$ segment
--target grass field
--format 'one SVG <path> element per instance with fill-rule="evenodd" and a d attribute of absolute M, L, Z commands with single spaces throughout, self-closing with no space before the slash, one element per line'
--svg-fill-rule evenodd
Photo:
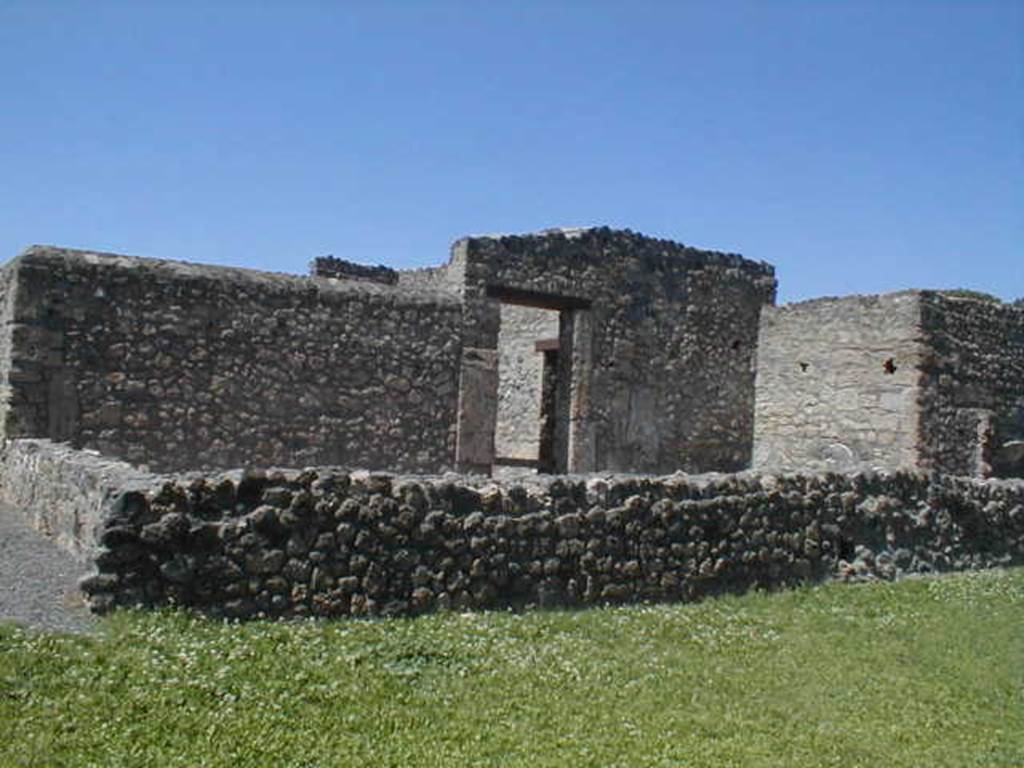
<path fill-rule="evenodd" d="M 160 766 L 262 766 L 734 766 L 1024 766 L 1024 568 L 887 584 L 823 586 L 770 595 L 756 594 L 689 605 L 627 607 L 571 612 L 445 614 L 411 620 L 222 624 L 179 614 L 121 614 L 108 619 L 97 637 L 37 635 L 9 626 L 0 627 L 0 766 Z"/>

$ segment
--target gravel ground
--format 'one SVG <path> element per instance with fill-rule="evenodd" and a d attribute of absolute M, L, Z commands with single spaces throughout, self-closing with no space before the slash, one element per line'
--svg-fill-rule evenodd
<path fill-rule="evenodd" d="M 38 629 L 63 632 L 87 632 L 96 622 L 86 609 L 77 585 L 77 580 L 88 572 L 88 567 L 78 562 L 45 537 L 27 525 L 19 514 L 8 508 L 0 507 L 0 622 L 11 622 Z"/>

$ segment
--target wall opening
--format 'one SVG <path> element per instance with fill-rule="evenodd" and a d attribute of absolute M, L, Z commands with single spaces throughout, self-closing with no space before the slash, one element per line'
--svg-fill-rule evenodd
<path fill-rule="evenodd" d="M 560 384 L 561 367 L 559 347 L 560 311 L 506 302 L 501 302 L 498 340 L 498 398 L 495 431 L 495 453 L 494 464 L 499 474 L 508 475 L 517 472 L 555 472 L 566 464 L 558 437 L 560 431 L 558 402 L 559 391 L 568 389 Z"/>
<path fill-rule="evenodd" d="M 594 467 L 592 430 L 589 418 L 588 403 L 591 342 L 590 300 L 501 286 L 487 286 L 484 301 L 475 308 L 475 343 L 462 347 L 456 432 L 456 465 L 461 472 L 500 475 L 539 471 L 559 473 L 591 471 Z"/>

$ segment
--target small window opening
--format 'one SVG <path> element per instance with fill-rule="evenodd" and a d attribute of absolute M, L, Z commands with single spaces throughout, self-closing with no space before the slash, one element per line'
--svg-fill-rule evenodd
<path fill-rule="evenodd" d="M 802 372 L 806 372 L 808 369 L 809 365 L 807 362 L 799 361 L 798 364 Z"/>
<path fill-rule="evenodd" d="M 897 367 L 894 362 L 894 359 L 890 357 L 883 362 L 883 369 L 885 373 L 890 375 L 896 373 Z"/>

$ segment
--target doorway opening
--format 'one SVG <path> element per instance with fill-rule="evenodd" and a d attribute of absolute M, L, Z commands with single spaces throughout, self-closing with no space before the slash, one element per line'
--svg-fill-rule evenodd
<path fill-rule="evenodd" d="M 506 302 L 500 304 L 500 324 L 498 336 L 498 394 L 495 429 L 494 465 L 496 474 L 507 476 L 527 472 L 552 473 L 558 470 L 559 463 L 555 445 L 558 428 L 558 398 L 559 386 L 559 347 L 560 311 Z"/>
<path fill-rule="evenodd" d="M 591 341 L 590 300 L 500 286 L 486 287 L 486 303 L 478 310 L 478 346 L 464 346 L 460 370 L 456 433 L 456 465 L 461 472 L 500 475 L 542 472 L 559 473 L 590 471 L 594 467 L 592 437 L 587 416 Z"/>
<path fill-rule="evenodd" d="M 494 412 L 494 449 L 491 472 L 504 475 L 518 472 L 567 473 L 577 464 L 570 456 L 574 418 L 580 421 L 577 379 L 586 365 L 576 357 L 581 316 L 589 315 L 590 300 L 505 287 L 489 286 L 487 296 L 498 301 L 499 327 L 497 342 L 497 406 Z"/>

